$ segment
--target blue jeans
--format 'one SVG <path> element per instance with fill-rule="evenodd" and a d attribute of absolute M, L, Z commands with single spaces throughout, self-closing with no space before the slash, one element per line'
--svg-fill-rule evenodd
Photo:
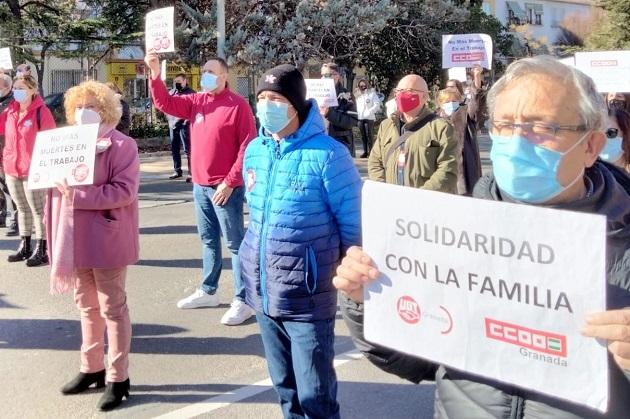
<path fill-rule="evenodd" d="M 257 311 L 256 317 L 259 325 L 269 372 L 273 385 L 279 397 L 284 418 L 320 418 L 324 419 L 339 418 L 339 406 L 336 400 L 337 392 L 337 380 L 333 365 L 334 357 L 334 319 L 305 322 L 288 321 L 270 317 Z"/>
<path fill-rule="evenodd" d="M 235 298 L 245 301 L 245 289 L 241 277 L 238 250 L 245 234 L 243 208 L 244 196 L 244 187 L 239 187 L 234 189 L 227 203 L 222 206 L 214 205 L 211 200 L 216 190 L 216 186 L 206 186 L 194 184 L 193 191 L 197 223 L 198 233 L 202 243 L 203 281 L 200 288 L 207 294 L 216 294 L 222 269 L 222 257 L 221 236 L 222 234 L 231 253 L 231 261 L 234 280 Z"/>

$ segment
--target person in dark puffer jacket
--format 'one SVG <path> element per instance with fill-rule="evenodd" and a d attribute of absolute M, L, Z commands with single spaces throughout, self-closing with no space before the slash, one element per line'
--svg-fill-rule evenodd
<path fill-rule="evenodd" d="M 325 134 L 324 124 L 315 101 L 306 101 L 306 87 L 302 74 L 292 65 L 281 65 L 266 72 L 260 80 L 257 95 L 257 113 L 261 126 L 259 136 L 249 144 L 245 154 L 243 170 L 247 199 L 250 209 L 250 223 L 239 251 L 242 275 L 246 291 L 246 303 L 255 310 L 263 342 L 270 375 L 285 417 L 339 418 L 339 406 L 336 400 L 337 382 L 333 366 L 335 313 L 337 308 L 337 292 L 332 283 L 334 270 L 344 252 L 351 246 L 360 244 L 360 177 L 346 147 Z"/>
<path fill-rule="evenodd" d="M 379 275 L 369 256 L 356 247 L 350 249 L 338 269 L 334 282 L 336 287 L 344 292 L 342 299 L 342 312 L 357 346 L 371 362 L 384 370 L 416 383 L 425 380 L 436 380 L 435 417 L 441 419 L 478 418 L 553 419 L 606 419 L 628 418 L 630 408 L 630 178 L 620 169 L 596 159 L 605 143 L 603 130 L 606 119 L 604 104 L 591 79 L 577 70 L 567 67 L 550 57 L 536 57 L 517 61 L 508 67 L 505 76 L 494 85 L 488 96 L 491 119 L 492 159 L 494 174 L 481 178 L 473 192 L 472 197 L 605 215 L 607 219 L 607 293 L 606 312 L 590 314 L 582 329 L 582 335 L 608 340 L 610 393 L 607 413 L 602 412 L 513 385 L 506 384 L 437 364 L 368 342 L 363 335 L 363 284 Z M 554 234 L 570 234 L 564 231 Z M 581 383 L 566 383 L 575 386 Z"/>

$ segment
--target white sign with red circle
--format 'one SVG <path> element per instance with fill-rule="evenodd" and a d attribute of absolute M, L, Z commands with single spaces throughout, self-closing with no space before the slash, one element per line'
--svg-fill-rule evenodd
<path fill-rule="evenodd" d="M 55 187 L 55 183 L 60 183 L 65 179 L 69 185 L 93 185 L 95 156 L 99 124 L 89 124 L 87 125 L 71 126 L 40 132 L 37 135 L 29 172 L 28 189 L 41 189 Z"/>

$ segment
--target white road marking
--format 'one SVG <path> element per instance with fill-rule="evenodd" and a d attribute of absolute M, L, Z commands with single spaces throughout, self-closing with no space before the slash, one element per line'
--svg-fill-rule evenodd
<path fill-rule="evenodd" d="M 190 418 L 211 412 L 228 406 L 266 391 L 272 389 L 272 384 L 270 378 L 257 382 L 207 399 L 157 417 L 156 419 L 173 419 Z M 362 358 L 361 352 L 355 350 L 351 350 L 335 357 L 334 366 L 336 368 L 351 361 L 357 360 Z"/>

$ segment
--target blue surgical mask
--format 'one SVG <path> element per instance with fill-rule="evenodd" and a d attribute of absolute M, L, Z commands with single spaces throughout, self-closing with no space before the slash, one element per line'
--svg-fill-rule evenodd
<path fill-rule="evenodd" d="M 14 90 L 13 91 L 13 97 L 17 102 L 21 103 L 25 102 L 28 98 L 28 90 L 16 89 Z"/>
<path fill-rule="evenodd" d="M 603 149 L 599 155 L 600 158 L 608 162 L 614 163 L 620 159 L 623 155 L 623 150 L 622 146 L 623 138 L 618 136 L 614 138 L 607 138 L 607 141 Z"/>
<path fill-rule="evenodd" d="M 284 129 L 290 122 L 294 118 L 289 118 L 288 113 L 288 104 L 280 102 L 264 100 L 260 100 L 257 105 L 257 113 L 256 113 L 262 127 L 271 134 L 276 134 Z"/>
<path fill-rule="evenodd" d="M 200 84 L 203 90 L 207 92 L 214 91 L 217 87 L 217 79 L 218 79 L 216 75 L 210 73 L 204 72 L 201 78 Z"/>
<path fill-rule="evenodd" d="M 490 134 L 492 141 L 491 156 L 494 176 L 500 189 L 516 200 L 531 203 L 544 203 L 557 196 L 575 184 L 583 176 L 583 171 L 567 186 L 561 185 L 557 179 L 558 170 L 563 156 L 579 145 L 587 137 L 587 132 L 581 139 L 564 153 L 547 149 L 530 143 L 525 137 L 518 135 L 509 137 Z"/>
<path fill-rule="evenodd" d="M 449 102 L 442 105 L 442 108 L 447 116 L 451 116 L 459 107 L 461 105 L 457 102 Z"/>

